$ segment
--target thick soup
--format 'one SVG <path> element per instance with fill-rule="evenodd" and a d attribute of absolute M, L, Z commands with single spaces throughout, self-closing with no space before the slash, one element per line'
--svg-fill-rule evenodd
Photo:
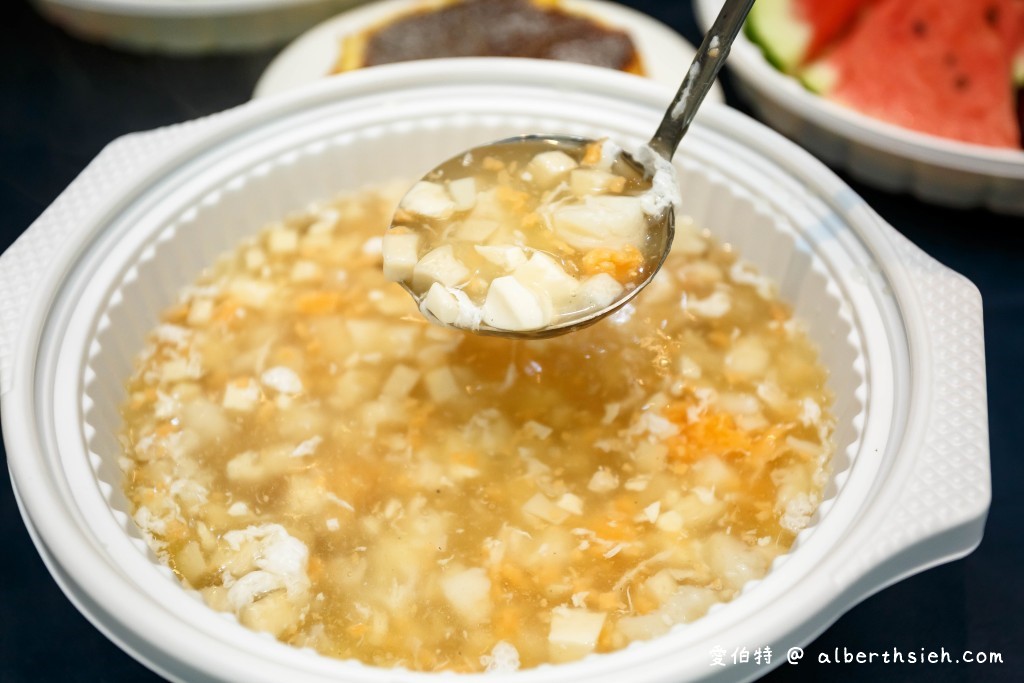
<path fill-rule="evenodd" d="M 827 474 L 832 423 L 824 368 L 772 286 L 725 247 L 681 220 L 674 253 L 652 285 L 612 318 L 581 332 L 545 341 L 517 342 L 469 334 L 426 323 L 408 294 L 381 273 L 381 236 L 404 187 L 368 189 L 290 216 L 218 261 L 163 314 L 129 383 L 123 431 L 125 486 L 136 521 L 159 556 L 215 609 L 235 613 L 242 624 L 330 656 L 419 670 L 507 670 L 608 652 L 698 618 L 714 603 L 731 600 L 746 581 L 762 576 L 814 514 Z"/>

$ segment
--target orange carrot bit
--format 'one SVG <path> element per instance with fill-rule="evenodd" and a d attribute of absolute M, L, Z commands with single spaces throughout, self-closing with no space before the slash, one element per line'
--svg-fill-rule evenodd
<path fill-rule="evenodd" d="M 516 636 L 522 627 L 525 616 L 519 608 L 510 606 L 506 606 L 498 611 L 492 622 L 492 627 L 496 637 L 500 639 L 511 639 Z"/>
<path fill-rule="evenodd" d="M 174 323 L 185 321 L 187 319 L 189 312 L 189 305 L 184 303 L 180 304 L 177 304 L 166 311 L 163 316 L 164 321 Z"/>
<path fill-rule="evenodd" d="M 631 523 L 626 524 L 624 519 L 620 518 L 619 520 L 611 519 L 602 520 L 593 526 L 593 530 L 599 538 L 611 541 L 619 541 L 632 540 L 634 537 L 634 525 Z M 590 547 L 602 553 L 606 550 L 600 547 L 597 543 Z"/>
<path fill-rule="evenodd" d="M 723 349 L 732 345 L 732 335 L 721 330 L 713 330 L 707 334 L 707 340 L 715 347 Z"/>
<path fill-rule="evenodd" d="M 592 275 L 600 273 L 608 274 L 620 282 L 634 281 L 638 278 L 643 262 L 643 256 L 637 248 L 631 245 L 626 245 L 623 249 L 619 250 L 603 247 L 596 248 L 589 251 L 582 257 L 582 269 L 585 274 Z"/>
<path fill-rule="evenodd" d="M 263 401 L 260 405 L 256 413 L 257 422 L 261 423 L 269 420 L 276 410 L 276 404 L 271 401 Z"/>
<path fill-rule="evenodd" d="M 615 592 L 610 591 L 602 593 L 597 596 L 597 608 L 600 610 L 609 611 L 626 608 L 626 606 Z"/>
<path fill-rule="evenodd" d="M 301 355 L 296 347 L 292 346 L 281 346 L 275 350 L 272 356 L 275 363 L 284 364 L 292 363 L 301 360 Z"/>
<path fill-rule="evenodd" d="M 778 302 L 770 302 L 769 307 L 769 312 L 772 319 L 778 322 L 784 322 L 790 318 L 790 312 L 786 306 Z"/>
<path fill-rule="evenodd" d="M 472 451 L 456 451 L 451 453 L 450 458 L 451 462 L 469 467 L 476 467 L 478 463 L 478 458 L 476 453 Z"/>
<path fill-rule="evenodd" d="M 500 575 L 503 580 L 512 587 L 519 590 L 526 590 L 530 588 L 530 579 L 523 570 L 518 566 L 510 563 L 506 563 L 501 566 Z"/>
<path fill-rule="evenodd" d="M 177 428 L 169 422 L 165 422 L 156 428 L 155 433 L 158 437 L 165 437 L 175 432 Z"/>
<path fill-rule="evenodd" d="M 496 196 L 501 203 L 507 208 L 515 212 L 525 212 L 529 201 L 529 196 L 526 192 L 515 190 L 505 185 L 501 185 L 496 188 Z"/>
<path fill-rule="evenodd" d="M 239 315 L 239 313 L 243 307 L 240 302 L 236 299 L 229 297 L 219 304 L 215 310 L 212 319 L 216 322 L 225 323 L 229 323 L 235 320 Z"/>
<path fill-rule="evenodd" d="M 597 647 L 598 651 L 605 652 L 615 649 L 616 641 L 616 632 L 614 628 L 609 628 L 607 622 L 605 626 L 601 631 L 597 643 Z"/>
<path fill-rule="evenodd" d="M 636 496 L 622 494 L 615 497 L 613 505 L 616 510 L 626 516 L 631 516 L 637 512 L 639 508 L 639 504 Z"/>
<path fill-rule="evenodd" d="M 484 170 L 493 171 L 499 171 L 505 169 L 505 163 L 501 160 L 492 156 L 485 156 L 481 162 L 481 165 Z"/>
<path fill-rule="evenodd" d="M 586 146 L 584 155 L 581 161 L 582 165 L 589 166 L 593 166 L 600 162 L 602 155 L 602 144 L 599 142 L 592 142 Z"/>
<path fill-rule="evenodd" d="M 523 216 L 520 222 L 522 228 L 528 230 L 541 227 L 542 221 L 541 217 L 535 212 L 529 212 Z"/>
<path fill-rule="evenodd" d="M 297 312 L 306 315 L 324 315 L 335 312 L 341 301 L 341 294 L 334 291 L 317 290 L 300 293 L 294 300 L 294 306 Z"/>
<path fill-rule="evenodd" d="M 309 577 L 312 581 L 316 581 L 323 573 L 324 569 L 324 563 L 322 559 L 315 555 L 311 555 L 308 561 L 307 571 Z"/>

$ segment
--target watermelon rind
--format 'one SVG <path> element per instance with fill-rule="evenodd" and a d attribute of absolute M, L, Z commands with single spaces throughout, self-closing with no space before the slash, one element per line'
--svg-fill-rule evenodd
<path fill-rule="evenodd" d="M 798 75 L 800 81 L 804 87 L 813 92 L 820 95 L 826 95 L 833 90 L 838 77 L 838 73 L 835 67 L 823 61 L 812 63 L 812 64 L 801 70 Z"/>
<path fill-rule="evenodd" d="M 745 26 L 747 37 L 761 47 L 767 60 L 780 70 L 787 73 L 792 73 L 802 61 L 810 42 L 812 33 L 810 26 L 796 18 L 793 0 L 757 0 L 751 9 Z"/>

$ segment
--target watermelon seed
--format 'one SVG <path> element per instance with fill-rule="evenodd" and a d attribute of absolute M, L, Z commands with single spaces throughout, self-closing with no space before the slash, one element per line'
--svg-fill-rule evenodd
<path fill-rule="evenodd" d="M 954 81 L 954 87 L 958 90 L 962 91 L 967 89 L 969 85 L 970 79 L 965 75 L 959 75 Z"/>
<path fill-rule="evenodd" d="M 925 22 L 921 20 L 915 20 L 912 25 L 912 30 L 915 35 L 919 37 L 924 37 L 927 32 L 927 26 Z"/>
<path fill-rule="evenodd" d="M 986 22 L 993 28 L 998 28 L 1000 16 L 999 8 L 995 5 L 991 5 L 986 8 L 984 16 Z"/>

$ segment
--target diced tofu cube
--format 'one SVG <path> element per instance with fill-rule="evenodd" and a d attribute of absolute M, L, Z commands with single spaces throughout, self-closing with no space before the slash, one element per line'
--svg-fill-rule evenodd
<path fill-rule="evenodd" d="M 228 515 L 235 517 L 244 516 L 250 514 L 250 510 L 247 504 L 241 501 L 236 501 L 227 510 Z"/>
<path fill-rule="evenodd" d="M 302 260 L 294 262 L 290 275 L 290 279 L 294 282 L 298 282 L 302 283 L 309 282 L 313 282 L 321 279 L 323 275 L 323 271 L 318 264 L 312 261 Z"/>
<path fill-rule="evenodd" d="M 569 517 L 569 511 L 565 510 L 554 503 L 543 494 L 539 492 L 535 494 L 523 505 L 522 510 L 526 513 L 552 524 L 559 524 Z"/>
<path fill-rule="evenodd" d="M 758 378 L 764 375 L 770 362 L 770 354 L 764 344 L 756 337 L 748 337 L 737 339 L 731 351 L 725 356 L 725 366 L 728 371 L 740 375 L 744 378 Z"/>
<path fill-rule="evenodd" d="M 242 453 L 231 459 L 226 465 L 226 473 L 229 480 L 234 481 L 257 481 L 263 478 L 266 474 L 260 464 L 260 458 L 258 453 L 250 450 Z"/>
<path fill-rule="evenodd" d="M 603 493 L 613 490 L 619 486 L 619 479 L 617 475 L 604 467 L 597 469 L 588 484 L 588 490 L 598 493 Z"/>
<path fill-rule="evenodd" d="M 253 279 L 246 277 L 239 277 L 231 281 L 227 287 L 229 294 L 236 298 L 245 306 L 256 308 L 261 308 L 265 306 L 273 295 L 276 288 L 272 283 Z"/>
<path fill-rule="evenodd" d="M 267 247 L 271 253 L 280 254 L 287 254 L 295 252 L 298 247 L 298 234 L 293 230 L 285 228 L 277 228 L 270 231 L 267 236 Z"/>
<path fill-rule="evenodd" d="M 383 269 L 384 275 L 389 281 L 401 281 L 408 280 L 412 277 L 414 269 L 419 257 L 420 235 L 413 233 L 398 233 L 390 230 L 384 234 L 382 242 Z"/>
<path fill-rule="evenodd" d="M 470 217 L 459 224 L 455 229 L 453 235 L 457 239 L 473 243 L 484 243 L 499 227 L 499 222 L 494 220 Z"/>
<path fill-rule="evenodd" d="M 198 298 L 191 302 L 187 319 L 188 325 L 199 326 L 204 325 L 211 320 L 214 308 L 214 304 L 210 299 L 202 298 Z"/>
<path fill-rule="evenodd" d="M 508 245 L 500 246 L 493 246 L 477 245 L 473 247 L 479 255 L 491 263 L 503 269 L 507 272 L 511 272 L 528 261 L 525 253 L 522 248 L 515 246 Z"/>
<path fill-rule="evenodd" d="M 246 268 L 250 270 L 257 270 L 266 264 L 266 256 L 262 249 L 253 246 L 245 251 L 244 259 Z"/>
<path fill-rule="evenodd" d="M 564 493 L 559 499 L 555 505 L 572 514 L 579 515 L 583 515 L 583 500 L 574 494 L 570 493 Z"/>
<path fill-rule="evenodd" d="M 608 273 L 598 273 L 584 279 L 581 283 L 577 296 L 582 306 L 588 309 L 602 309 L 609 306 L 621 297 L 625 290 L 624 286 Z"/>
<path fill-rule="evenodd" d="M 249 412 L 256 407 L 261 397 L 261 391 L 258 383 L 250 378 L 243 378 L 227 382 L 222 403 L 223 407 L 230 410 Z"/>
<path fill-rule="evenodd" d="M 446 575 L 441 581 L 442 591 L 448 601 L 459 615 L 472 624 L 478 624 L 487 620 L 490 616 L 492 605 L 490 597 L 491 582 L 483 568 L 469 568 L 453 574 Z"/>
<path fill-rule="evenodd" d="M 454 293 L 435 281 L 431 286 L 423 300 L 423 307 L 440 322 L 447 325 L 453 325 L 458 318 L 459 312 L 459 303 Z"/>
<path fill-rule="evenodd" d="M 568 244 L 576 249 L 585 250 L 601 247 L 621 249 L 629 245 L 639 248 L 643 245 L 647 224 L 640 200 L 635 197 L 614 195 L 588 196 L 580 204 L 567 204 L 554 209 L 551 218 L 555 233 Z"/>
<path fill-rule="evenodd" d="M 435 282 L 431 286 L 421 304 L 421 311 L 432 316 L 444 325 L 451 325 L 466 329 L 477 329 L 483 316 L 482 310 L 461 290 L 447 288 L 440 284 Z"/>
<path fill-rule="evenodd" d="M 411 213 L 426 217 L 426 218 L 442 220 L 450 218 L 456 208 L 456 204 L 449 195 L 445 187 L 437 183 L 425 181 L 419 181 L 410 189 L 400 203 L 400 207 Z"/>
<path fill-rule="evenodd" d="M 661 513 L 657 520 L 656 525 L 660 530 L 670 533 L 675 533 L 681 530 L 683 526 L 683 518 L 676 510 L 670 510 Z"/>
<path fill-rule="evenodd" d="M 401 398 L 409 395 L 419 381 L 421 374 L 418 370 L 402 364 L 398 364 L 393 369 L 384 384 L 381 390 L 382 395 L 393 398 Z"/>
<path fill-rule="evenodd" d="M 301 380 L 295 371 L 285 366 L 275 366 L 264 371 L 261 376 L 261 381 L 263 385 L 272 389 L 282 394 L 291 395 L 295 395 L 301 393 L 303 389 L 303 385 Z"/>
<path fill-rule="evenodd" d="M 768 558 L 760 547 L 748 545 L 741 540 L 727 535 L 722 532 L 716 532 L 703 545 L 703 560 L 717 575 L 721 576 L 727 586 L 738 590 L 748 581 L 762 577 L 767 569 Z"/>
<path fill-rule="evenodd" d="M 532 289 L 512 276 L 503 276 L 492 280 L 483 305 L 483 321 L 495 329 L 519 331 L 541 329 L 550 324 L 554 316 L 549 295 L 545 292 Z"/>
<path fill-rule="evenodd" d="M 731 298 L 727 292 L 718 290 L 714 292 L 704 299 L 698 299 L 695 297 L 684 297 L 683 302 L 683 308 L 687 313 L 691 313 L 699 317 L 714 319 L 720 318 L 727 314 L 731 309 Z"/>
<path fill-rule="evenodd" d="M 516 279 L 523 284 L 537 291 L 543 291 L 550 297 L 552 305 L 557 309 L 561 310 L 569 306 L 579 287 L 579 281 L 568 273 L 550 256 L 540 252 L 535 252 L 526 263 L 516 268 L 513 274 Z"/>
<path fill-rule="evenodd" d="M 432 250 L 423 256 L 414 266 L 412 276 L 414 288 L 419 291 L 427 290 L 432 282 L 438 282 L 447 287 L 456 287 L 465 283 L 470 278 L 470 272 L 463 263 L 456 258 L 451 244 L 446 244 Z"/>
<path fill-rule="evenodd" d="M 461 396 L 464 392 L 460 388 L 452 370 L 447 367 L 442 366 L 434 369 L 426 373 L 423 378 L 425 384 L 428 392 L 432 400 L 438 403 L 442 403 L 454 400 Z"/>
<path fill-rule="evenodd" d="M 577 162 L 565 153 L 560 151 L 541 152 L 535 156 L 527 166 L 527 170 L 530 174 L 534 183 L 543 188 L 552 187 L 565 178 L 567 174 L 578 166 Z"/>
<path fill-rule="evenodd" d="M 381 256 L 383 249 L 383 238 L 380 236 L 372 236 L 363 243 L 361 250 L 362 253 L 368 256 Z"/>
<path fill-rule="evenodd" d="M 552 610 L 552 617 L 549 635 L 550 654 L 555 661 L 564 661 L 579 658 L 593 651 L 595 648 L 606 618 L 606 613 L 577 608 L 559 607 Z"/>
<path fill-rule="evenodd" d="M 473 177 L 466 177 L 448 182 L 448 190 L 455 204 L 456 210 L 460 211 L 464 211 L 472 209 L 476 203 L 477 193 L 476 182 Z"/>
<path fill-rule="evenodd" d="M 251 630 L 267 632 L 277 637 L 293 626 L 302 613 L 301 606 L 290 600 L 284 591 L 276 591 L 269 594 L 257 601 L 244 605 L 238 612 L 239 622 Z"/>
<path fill-rule="evenodd" d="M 625 187 L 625 178 L 606 171 L 595 169 L 575 169 L 570 174 L 569 184 L 571 192 L 578 197 L 610 193 L 614 194 L 621 193 Z"/>
<path fill-rule="evenodd" d="M 523 426 L 524 432 L 529 436 L 540 439 L 546 439 L 550 437 L 554 430 L 549 426 L 533 420 L 529 420 Z"/>

